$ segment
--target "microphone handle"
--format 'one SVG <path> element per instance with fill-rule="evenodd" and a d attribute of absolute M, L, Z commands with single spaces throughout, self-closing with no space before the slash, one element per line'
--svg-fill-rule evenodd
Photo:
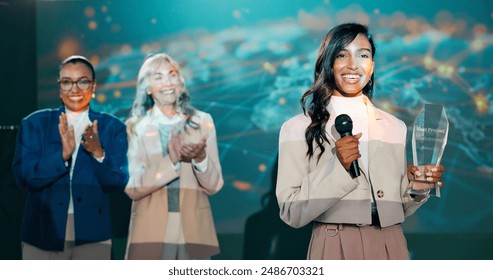
<path fill-rule="evenodd" d="M 357 177 L 360 176 L 359 164 L 358 164 L 357 160 L 356 160 L 352 162 L 350 166 L 350 172 L 353 177 Z"/>
<path fill-rule="evenodd" d="M 356 160 L 352 162 L 349 169 L 350 173 L 353 176 L 351 177 L 356 177 L 360 176 L 359 164 L 358 164 L 357 160 Z M 352 136 L 352 132 L 346 132 L 341 134 L 341 137 L 350 136 Z"/>

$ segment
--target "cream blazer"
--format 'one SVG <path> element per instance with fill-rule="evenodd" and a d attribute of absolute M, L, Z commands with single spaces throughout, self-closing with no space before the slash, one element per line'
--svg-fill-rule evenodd
<path fill-rule="evenodd" d="M 369 100 L 365 99 L 367 109 L 369 117 L 369 167 L 366 175 L 362 170 L 360 176 L 353 180 L 337 158 L 335 151 L 335 140 L 341 138 L 333 126 L 326 129 L 329 142 L 324 144 L 325 151 L 317 163 L 317 159 L 320 149 L 316 149 L 313 157 L 309 160 L 307 156 L 307 145 L 305 139 L 305 130 L 312 120 L 307 116 L 301 114 L 294 117 L 285 122 L 280 130 L 279 143 L 279 161 L 276 194 L 280 208 L 280 216 L 282 220 L 292 227 L 299 228 L 313 221 L 329 223 L 371 224 L 371 196 L 373 192 L 382 228 L 403 222 L 405 216 L 413 214 L 416 210 L 426 199 L 419 202 L 414 201 L 406 192 L 409 184 L 407 177 L 406 142 L 406 125 L 400 120 L 390 114 L 376 108 Z M 328 123 L 334 123 L 335 115 L 331 115 Z"/>
<path fill-rule="evenodd" d="M 199 130 L 188 129 L 188 134 L 185 134 L 185 142 L 196 143 L 206 136 L 207 169 L 203 172 L 197 172 L 191 163 L 181 162 L 180 170 L 175 169 L 168 155 L 163 157 L 157 118 L 150 109 L 146 116 L 137 123 L 134 129 L 135 133 L 130 134 L 128 155 L 130 179 L 125 191 L 129 197 L 133 200 L 131 214 L 126 258 L 130 259 L 139 258 L 152 258 L 157 259 L 161 257 L 162 246 L 145 246 L 145 244 L 163 243 L 168 211 L 167 186 L 170 182 L 179 177 L 180 181 L 180 210 L 187 253 L 192 258 L 205 258 L 220 252 L 208 196 L 214 194 L 220 190 L 224 183 L 219 160 L 215 128 L 212 117 L 207 113 L 198 111 L 193 120 L 201 125 Z M 144 246 L 132 246 L 140 244 Z"/>

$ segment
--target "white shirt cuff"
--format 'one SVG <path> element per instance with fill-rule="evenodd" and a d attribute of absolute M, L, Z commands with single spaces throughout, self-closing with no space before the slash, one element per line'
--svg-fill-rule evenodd
<path fill-rule="evenodd" d="M 201 173 L 206 171 L 207 170 L 208 162 L 208 157 L 206 154 L 206 157 L 200 162 L 196 162 L 193 158 L 192 160 L 192 164 L 194 168 L 196 171 Z"/>
<path fill-rule="evenodd" d="M 92 156 L 100 163 L 102 163 L 103 162 L 105 157 L 105 153 L 103 149 L 103 156 L 99 158 L 97 157 Z"/>

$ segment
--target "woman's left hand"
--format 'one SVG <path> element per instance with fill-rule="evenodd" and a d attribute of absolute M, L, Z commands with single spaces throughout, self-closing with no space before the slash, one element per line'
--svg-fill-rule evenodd
<path fill-rule="evenodd" d="M 442 173 L 443 175 L 444 166 L 442 165 L 437 166 L 433 165 L 415 166 L 409 163 L 407 167 L 407 174 L 409 181 L 418 181 L 432 183 L 436 183 L 429 186 L 433 186 L 435 185 L 442 188 L 445 184 L 441 181 Z"/>
<path fill-rule="evenodd" d="M 206 155 L 206 137 L 204 137 L 197 143 L 192 143 L 184 144 L 181 149 L 180 152 L 181 157 L 183 161 L 187 162 L 191 162 L 192 158 L 196 162 L 201 162 L 205 159 Z"/>
<path fill-rule="evenodd" d="M 86 150 L 90 152 L 93 156 L 97 158 L 101 158 L 104 156 L 104 152 L 99 140 L 98 127 L 98 121 L 96 120 L 95 119 L 91 127 L 89 124 L 85 129 L 83 133 L 84 140 L 81 140 L 81 145 L 83 145 Z"/>

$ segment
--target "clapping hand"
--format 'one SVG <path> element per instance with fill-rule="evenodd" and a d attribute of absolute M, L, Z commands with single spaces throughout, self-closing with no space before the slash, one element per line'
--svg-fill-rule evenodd
<path fill-rule="evenodd" d="M 61 140 L 62 144 L 62 156 L 64 161 L 67 161 L 71 156 L 72 155 L 75 148 L 75 141 L 74 130 L 73 126 L 69 126 L 68 123 L 66 113 L 62 112 L 59 118 L 59 123 L 58 127 Z"/>
<path fill-rule="evenodd" d="M 102 148 L 99 140 L 98 127 L 98 121 L 96 120 L 95 119 L 91 127 L 89 124 L 85 129 L 83 133 L 83 140 L 81 140 L 81 145 L 83 145 L 87 151 L 89 151 L 94 157 L 98 158 L 102 158 L 104 154 L 104 152 Z"/>

